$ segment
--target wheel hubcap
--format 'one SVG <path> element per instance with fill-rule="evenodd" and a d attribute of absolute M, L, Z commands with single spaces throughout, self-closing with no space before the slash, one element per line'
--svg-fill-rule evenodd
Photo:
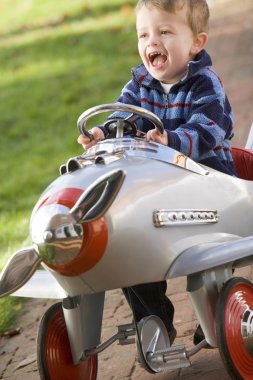
<path fill-rule="evenodd" d="M 241 324 L 241 332 L 244 345 L 247 351 L 252 358 L 253 356 L 253 310 L 250 308 L 244 312 L 244 313 Z"/>

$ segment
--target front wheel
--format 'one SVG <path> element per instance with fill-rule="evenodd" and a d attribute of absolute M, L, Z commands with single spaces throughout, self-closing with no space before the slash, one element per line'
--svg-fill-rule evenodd
<path fill-rule="evenodd" d="M 216 328 L 218 345 L 221 357 L 226 368 L 232 379 L 241 380 L 249 380 L 253 379 L 253 286 L 251 282 L 243 278 L 236 277 L 231 279 L 226 282 L 220 294 L 217 305 L 216 320 Z"/>
<path fill-rule="evenodd" d="M 92 380 L 96 380 L 97 376 L 97 355 L 91 356 L 88 360 L 81 362 L 76 365 L 73 364 L 70 346 L 61 303 L 56 303 L 49 308 L 44 315 L 40 323 L 37 342 L 37 358 L 39 373 L 42 380 Z"/>

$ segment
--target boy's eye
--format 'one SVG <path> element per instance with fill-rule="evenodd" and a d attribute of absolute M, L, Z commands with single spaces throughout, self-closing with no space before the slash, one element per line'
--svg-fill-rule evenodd
<path fill-rule="evenodd" d="M 138 36 L 139 39 L 144 38 L 148 35 L 145 33 L 143 33 Z"/>
<path fill-rule="evenodd" d="M 161 33 L 162 35 L 166 35 L 172 33 L 168 30 L 162 30 Z"/>

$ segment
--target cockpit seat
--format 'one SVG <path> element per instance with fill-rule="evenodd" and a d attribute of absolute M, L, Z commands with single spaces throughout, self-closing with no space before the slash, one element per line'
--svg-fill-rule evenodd
<path fill-rule="evenodd" d="M 238 176 L 242 179 L 249 180 L 253 180 L 253 152 L 252 150 L 233 147 L 232 150 L 232 154 L 236 169 Z"/>

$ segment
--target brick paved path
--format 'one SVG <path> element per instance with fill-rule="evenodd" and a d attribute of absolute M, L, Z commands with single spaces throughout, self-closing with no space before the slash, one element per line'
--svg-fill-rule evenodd
<path fill-rule="evenodd" d="M 99 370 L 97 380 L 176 380 L 176 379 L 187 380 L 230 380 L 224 368 L 219 354 L 218 349 L 206 350 L 202 350 L 197 354 L 191 358 L 191 366 L 187 368 L 154 375 L 147 372 L 140 367 L 136 360 L 136 354 L 135 345 L 121 346 L 115 343 L 99 355 Z M 29 300 L 25 306 L 23 313 L 18 322 L 17 326 L 22 328 L 21 334 L 11 338 L 0 338 L 0 379 L 17 380 L 39 380 L 36 362 L 36 340 L 38 324 L 41 317 L 53 301 Z M 180 278 L 169 281 L 168 286 L 168 293 L 176 309 L 175 316 L 175 323 L 178 333 L 175 344 L 185 344 L 188 350 L 193 347 L 192 339 L 197 323 L 194 313 L 185 291 L 186 284 L 184 279 Z M 130 323 L 132 318 L 130 310 L 122 294 L 121 290 L 107 292 L 104 312 L 102 342 L 117 332 L 116 326 L 121 324 Z M 253 267 L 241 269 L 236 274 L 253 280 Z"/>

